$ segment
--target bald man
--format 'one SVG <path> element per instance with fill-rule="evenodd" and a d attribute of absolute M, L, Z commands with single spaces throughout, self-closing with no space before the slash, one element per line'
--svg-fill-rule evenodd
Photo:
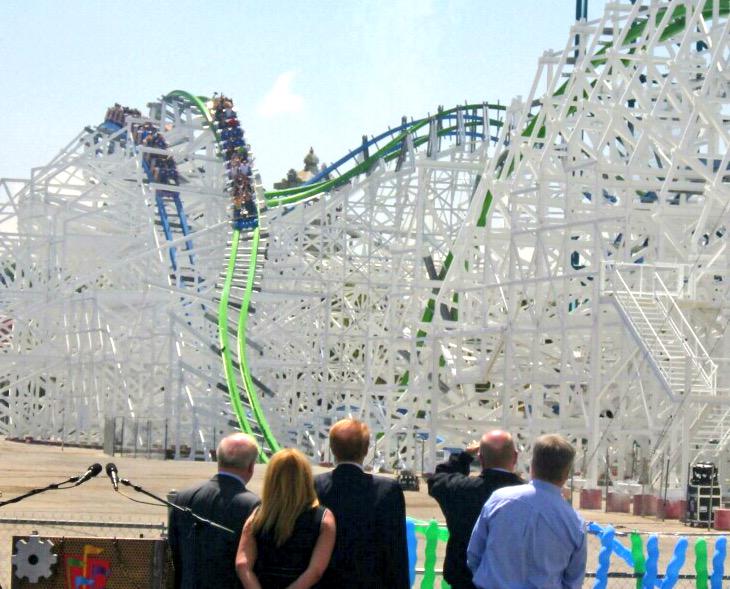
<path fill-rule="evenodd" d="M 169 525 L 169 541 L 175 569 L 175 589 L 237 589 L 241 586 L 235 572 L 235 555 L 243 524 L 261 500 L 245 487 L 252 477 L 259 450 L 254 438 L 245 434 L 234 434 L 221 439 L 217 449 L 218 472 L 211 479 L 178 494 L 174 502 L 202 517 L 232 530 L 233 534 L 202 524 L 196 524 L 191 517 L 177 510 L 171 510 Z"/>
<path fill-rule="evenodd" d="M 337 525 L 335 546 L 329 566 L 318 586 L 322 589 L 404 589 L 409 588 L 408 556 L 405 529 L 405 503 L 403 491 L 395 480 L 368 474 L 363 471 L 363 462 L 368 451 L 370 436 L 368 425 L 353 419 L 343 419 L 331 427 L 329 435 L 330 447 L 336 463 L 335 470 L 316 476 L 315 487 L 321 504 L 333 512 Z"/>
<path fill-rule="evenodd" d="M 518 455 L 511 434 L 501 430 L 494 430 L 484 434 L 479 442 L 468 446 L 463 452 L 452 454 L 447 462 L 438 465 L 434 474 L 428 479 L 429 494 L 437 500 L 446 519 L 449 534 L 444 565 L 444 579 L 455 589 L 475 589 L 472 579 L 472 574 L 467 564 L 467 548 L 472 531 L 484 504 L 495 490 L 503 487 L 522 484 L 522 480 L 514 473 Z M 477 455 L 483 471 L 478 476 L 470 477 L 470 466 Z"/>

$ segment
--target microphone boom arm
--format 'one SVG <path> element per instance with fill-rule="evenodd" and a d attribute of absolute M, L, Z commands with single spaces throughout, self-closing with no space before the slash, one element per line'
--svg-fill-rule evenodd
<path fill-rule="evenodd" d="M 32 489 L 25 493 L 16 497 L 4 501 L 0 501 L 0 508 L 10 504 L 19 502 L 30 497 L 47 491 L 63 489 L 62 485 L 76 482 L 81 477 L 77 476 L 73 476 L 59 483 L 53 483 L 41 488 Z M 68 489 L 72 487 L 64 487 Z"/>
<path fill-rule="evenodd" d="M 231 534 L 235 534 L 234 531 L 222 525 L 198 515 L 189 508 L 183 507 L 171 502 L 148 491 L 138 485 L 134 484 L 127 479 L 123 478 L 119 482 L 124 485 L 130 487 L 135 491 L 153 499 L 158 502 L 168 507 L 184 513 L 193 518 L 196 522 L 201 523 Z"/>

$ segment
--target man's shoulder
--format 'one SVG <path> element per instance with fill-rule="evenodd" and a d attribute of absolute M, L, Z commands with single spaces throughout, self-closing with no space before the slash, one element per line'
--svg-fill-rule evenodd
<path fill-rule="evenodd" d="M 202 491 L 210 489 L 214 487 L 212 480 L 208 479 L 186 488 L 178 492 L 176 496 L 176 502 L 182 502 L 190 499 L 198 494 Z"/>
<path fill-rule="evenodd" d="M 382 490 L 392 493 L 398 493 L 402 494 L 402 488 L 398 482 L 393 478 L 388 477 L 380 475 L 371 475 L 367 474 L 372 480 L 373 485 Z"/>
<path fill-rule="evenodd" d="M 524 499 L 528 499 L 536 494 L 533 485 L 522 483 L 520 484 L 501 487 L 495 490 L 490 497 L 490 502 L 500 501 L 505 502 Z"/>
<path fill-rule="evenodd" d="M 517 474 L 510 472 L 492 469 L 488 469 L 475 478 L 479 481 L 481 486 L 490 494 L 493 492 L 502 488 L 520 486 L 526 483 Z"/>
<path fill-rule="evenodd" d="M 245 488 L 244 488 L 233 496 L 231 500 L 234 503 L 243 507 L 250 508 L 260 503 L 260 499 L 257 494 Z"/>
<path fill-rule="evenodd" d="M 365 491 L 369 488 L 374 488 L 380 493 L 389 493 L 398 492 L 402 493 L 402 489 L 396 480 L 389 477 L 367 473 L 360 469 L 355 467 L 345 466 L 336 467 L 334 470 L 316 475 L 314 480 L 315 486 L 318 490 L 326 487 L 335 486 L 339 483 L 348 487 Z"/>
<path fill-rule="evenodd" d="M 479 478 L 483 478 L 484 480 L 500 482 L 523 484 L 524 482 L 517 474 L 505 470 L 493 469 L 486 469 L 481 473 Z"/>
<path fill-rule="evenodd" d="M 315 475 L 314 480 L 314 485 L 318 492 L 323 488 L 331 485 L 332 481 L 332 471 L 328 471 Z"/>
<path fill-rule="evenodd" d="M 489 469 L 481 472 L 478 476 L 471 476 L 459 473 L 450 473 L 444 472 L 432 474 L 429 480 L 429 489 L 437 485 L 454 490 L 464 490 L 470 492 L 478 490 L 483 490 L 488 492 L 496 488 L 507 486 L 521 485 L 524 481 L 521 480 L 518 475 L 508 472 Z"/>
<path fill-rule="evenodd" d="M 333 471 L 331 470 L 329 471 L 323 472 L 316 475 L 314 477 L 315 482 L 318 481 L 322 481 L 326 480 L 331 479 Z"/>
<path fill-rule="evenodd" d="M 405 498 L 403 490 L 399 483 L 395 479 L 383 476 L 375 475 L 369 475 L 372 481 L 372 487 L 374 491 L 374 497 L 377 505 L 385 507 L 390 506 L 394 509 L 400 509 L 405 503 Z"/>
<path fill-rule="evenodd" d="M 320 474 L 315 477 L 315 485 L 317 482 L 326 484 L 328 483 L 335 484 L 340 483 L 355 484 L 360 483 L 369 479 L 371 475 L 367 474 L 359 467 L 353 464 L 345 463 L 336 466 L 333 470 Z"/>
<path fill-rule="evenodd" d="M 379 474 L 364 473 L 373 480 L 374 484 L 377 484 L 385 486 L 389 486 L 394 485 L 398 486 L 396 479 L 392 477 Z"/>

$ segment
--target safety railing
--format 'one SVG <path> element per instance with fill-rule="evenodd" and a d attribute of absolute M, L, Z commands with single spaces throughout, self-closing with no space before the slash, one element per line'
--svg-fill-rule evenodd
<path fill-rule="evenodd" d="M 691 587 L 716 588 L 730 586 L 726 574 L 727 536 L 720 534 L 708 537 L 704 533 L 670 534 L 639 532 L 619 532 L 609 525 L 601 525 L 591 522 L 586 526 L 589 536 L 587 572 L 583 588 L 629 588 L 640 587 L 687 588 Z M 0 561 L 4 563 L 0 580 L 3 587 L 9 587 L 14 568 L 10 563 L 13 537 L 37 533 L 42 537 L 76 535 L 98 538 L 138 537 L 157 538 L 166 536 L 166 517 L 140 516 L 131 521 L 129 517 L 89 515 L 76 515 L 72 518 L 60 518 L 55 514 L 40 512 L 14 512 L 0 519 Z M 424 521 L 406 518 L 411 585 L 415 589 L 449 589 L 449 585 L 443 578 L 440 566 L 445 544 L 449 536 L 446 526 L 435 520 Z"/>
<path fill-rule="evenodd" d="M 706 385 L 706 392 L 710 394 L 716 394 L 717 365 L 711 358 L 698 336 L 678 306 L 675 298 L 665 285 L 660 276 L 656 276 L 657 292 L 655 296 L 658 304 L 662 309 L 665 315 L 667 324 L 673 329 L 678 336 L 693 366 Z"/>
<path fill-rule="evenodd" d="M 675 297 L 692 296 L 693 284 L 685 264 L 669 264 L 665 263 L 649 264 L 626 263 L 607 260 L 602 263 L 601 270 L 601 294 L 608 294 L 614 291 L 615 287 L 613 280 L 616 272 L 620 272 L 627 289 L 637 296 L 649 296 L 654 294 L 659 286 L 657 281 L 661 281 L 668 293 Z"/>
<path fill-rule="evenodd" d="M 677 300 L 685 290 L 685 265 L 670 265 L 618 264 L 606 261 L 601 268 L 601 289 L 603 294 L 612 294 L 623 309 L 655 361 L 655 366 L 665 379 L 670 389 L 686 390 L 688 385 L 697 393 L 715 395 L 717 387 L 717 367 L 694 330 L 677 304 Z M 648 307 L 657 312 L 659 316 L 647 315 Z M 662 274 L 669 278 L 665 281 Z"/>

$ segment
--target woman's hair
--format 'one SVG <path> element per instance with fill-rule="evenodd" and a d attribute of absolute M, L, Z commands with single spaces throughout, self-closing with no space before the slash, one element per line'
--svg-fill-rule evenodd
<path fill-rule="evenodd" d="M 278 548 L 291 536 L 298 516 L 306 510 L 319 505 L 314 487 L 312 469 L 304 454 L 295 449 L 283 449 L 274 454 L 267 467 L 263 484 L 262 501 L 253 518 L 252 529 L 254 534 L 264 531 L 271 532 Z"/>

